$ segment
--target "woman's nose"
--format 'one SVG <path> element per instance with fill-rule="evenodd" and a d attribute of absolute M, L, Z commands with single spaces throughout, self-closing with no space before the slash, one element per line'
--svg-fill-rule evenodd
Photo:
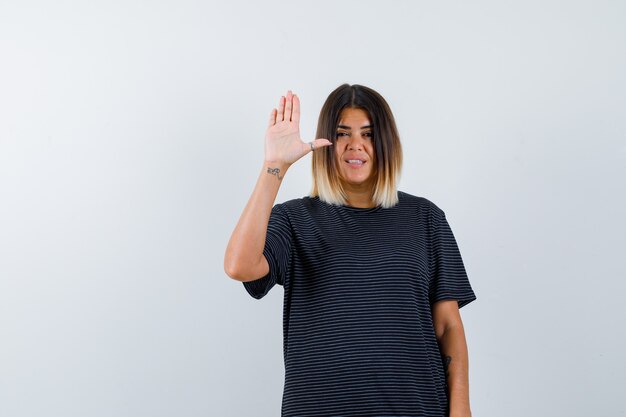
<path fill-rule="evenodd" d="M 363 143 L 362 138 L 361 138 L 357 136 L 352 136 L 348 144 L 348 148 L 351 150 L 362 150 L 363 148 Z"/>

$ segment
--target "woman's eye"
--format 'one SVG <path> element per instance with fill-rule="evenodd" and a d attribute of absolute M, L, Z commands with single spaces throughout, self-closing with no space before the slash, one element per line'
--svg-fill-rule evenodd
<path fill-rule="evenodd" d="M 349 137 L 350 135 L 349 133 L 345 132 L 337 132 L 336 135 L 337 138 L 344 137 Z M 370 139 L 374 136 L 373 135 L 372 132 L 366 132 L 361 135 L 363 136 Z"/>

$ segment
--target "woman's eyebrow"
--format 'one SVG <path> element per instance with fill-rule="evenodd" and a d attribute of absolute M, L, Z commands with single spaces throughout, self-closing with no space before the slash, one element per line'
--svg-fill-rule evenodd
<path fill-rule="evenodd" d="M 342 125 L 338 125 L 337 128 L 345 129 L 347 130 L 351 130 L 351 128 L 350 126 Z M 362 130 L 370 128 L 372 128 L 372 125 L 366 125 L 359 128 Z"/>

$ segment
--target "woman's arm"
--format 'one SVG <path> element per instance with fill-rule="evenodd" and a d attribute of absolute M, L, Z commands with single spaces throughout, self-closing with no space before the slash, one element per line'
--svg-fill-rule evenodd
<path fill-rule="evenodd" d="M 288 91 L 287 96 L 281 97 L 278 110 L 274 108 L 271 113 L 265 139 L 265 154 L 264 163 L 253 192 L 232 234 L 227 246 L 224 259 L 224 269 L 227 275 L 234 279 L 241 281 L 249 281 L 263 277 L 269 272 L 269 266 L 263 254 L 270 214 L 283 177 L 290 165 L 312 150 L 311 145 L 302 142 L 299 131 L 300 105 L 299 98 Z M 313 142 L 315 148 L 333 144 L 326 139 L 318 139 Z"/>
<path fill-rule="evenodd" d="M 459 312 L 457 300 L 444 300 L 435 303 L 433 309 L 433 321 L 440 350 L 446 361 L 446 377 L 449 390 L 450 417 L 471 417 L 469 398 L 468 353 L 463 324 Z"/>
<path fill-rule="evenodd" d="M 260 278 L 268 274 L 269 270 L 269 265 L 263 254 L 266 235 L 270 214 L 283 177 L 288 169 L 288 165 L 284 164 L 265 162 L 259 176 L 253 192 L 232 234 L 227 247 L 224 260 L 224 268 L 227 275 L 234 279 L 241 281 L 248 281 Z"/>

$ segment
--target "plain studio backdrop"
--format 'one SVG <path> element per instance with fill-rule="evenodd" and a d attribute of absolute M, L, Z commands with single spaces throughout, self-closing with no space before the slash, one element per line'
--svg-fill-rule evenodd
<path fill-rule="evenodd" d="M 405 160 L 400 190 L 430 199 L 445 211 L 459 245 L 477 300 L 461 310 L 469 348 L 471 404 L 474 416 L 626 416 L 623 398 L 626 342 L 621 295 L 625 292 L 626 206 L 626 4 L 621 1 L 413 1 L 217 2 L 195 1 L 33 2 L 4 0 L 0 4 L 0 409 L 1 417 L 279 416 L 283 386 L 282 317 L 283 287 L 276 286 L 259 302 L 248 295 L 242 284 L 227 277 L 223 270 L 223 251 L 262 167 L 264 134 L 269 113 L 288 88 L 302 97 L 302 138 L 312 140 L 321 105 L 332 89 L 345 82 L 371 86 L 387 99 L 395 115 L 403 143 Z M 311 186 L 309 154 L 289 170 L 276 202 L 307 195 Z"/>

